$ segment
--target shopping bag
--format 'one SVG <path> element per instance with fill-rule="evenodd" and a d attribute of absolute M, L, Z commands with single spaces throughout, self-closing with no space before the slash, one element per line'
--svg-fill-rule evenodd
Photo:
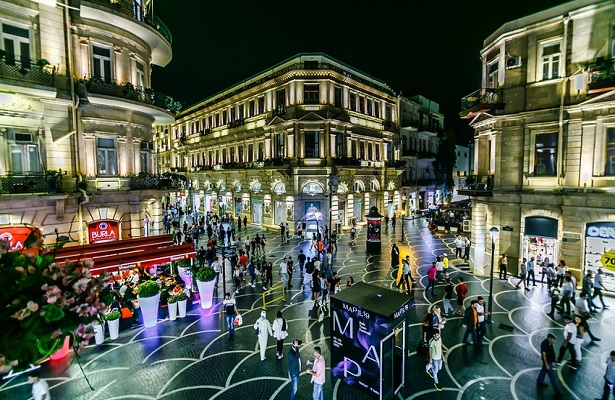
<path fill-rule="evenodd" d="M 242 319 L 241 315 L 237 315 L 234 320 L 234 325 L 237 326 L 241 326 L 243 322 Z"/>

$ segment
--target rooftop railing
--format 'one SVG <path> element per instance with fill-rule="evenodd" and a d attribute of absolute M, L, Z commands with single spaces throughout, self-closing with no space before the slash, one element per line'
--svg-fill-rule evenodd
<path fill-rule="evenodd" d="M 0 176 L 0 195 L 15 194 L 55 193 L 61 193 L 61 175 L 55 174 L 42 174 L 18 175 L 10 175 Z"/>
<path fill-rule="evenodd" d="M 466 96 L 461 99 L 461 110 L 462 112 L 471 110 L 478 107 L 501 105 L 503 104 L 503 93 L 502 89 L 490 88 L 483 88 L 475 91 Z"/>

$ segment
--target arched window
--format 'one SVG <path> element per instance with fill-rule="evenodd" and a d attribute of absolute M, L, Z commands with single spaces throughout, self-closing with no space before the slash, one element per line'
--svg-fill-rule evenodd
<path fill-rule="evenodd" d="M 257 181 L 255 182 L 253 182 L 251 186 L 251 191 L 254 193 L 260 193 L 262 190 L 261 183 Z"/>
<path fill-rule="evenodd" d="M 313 195 L 325 193 L 323 188 L 319 183 L 315 182 L 309 182 L 304 185 L 302 189 L 302 193 L 304 194 Z"/>
<path fill-rule="evenodd" d="M 355 181 L 353 185 L 353 191 L 357 193 L 359 193 L 365 191 L 365 187 L 362 181 Z"/>
<path fill-rule="evenodd" d="M 374 192 L 375 191 L 379 191 L 380 189 L 380 185 L 378 181 L 374 180 L 373 179 L 370 183 L 370 191 Z"/>
<path fill-rule="evenodd" d="M 286 193 L 286 191 L 285 184 L 282 182 L 278 182 L 274 185 L 273 189 L 274 193 L 280 195 L 278 194 L 282 194 Z"/>

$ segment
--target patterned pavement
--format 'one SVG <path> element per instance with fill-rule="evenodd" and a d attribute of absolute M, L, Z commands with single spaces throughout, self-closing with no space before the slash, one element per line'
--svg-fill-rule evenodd
<path fill-rule="evenodd" d="M 88 347 L 81 354 L 81 365 L 94 391 L 90 389 L 74 356 L 44 364 L 40 373 L 50 383 L 52 399 L 66 400 L 162 399 L 185 400 L 221 399 L 235 400 L 247 395 L 252 399 L 287 399 L 290 391 L 287 357 L 278 362 L 275 357 L 275 340 L 270 338 L 265 361 L 261 362 L 252 326 L 262 308 L 262 284 L 254 288 L 245 288 L 236 298 L 245 324 L 238 329 L 235 340 L 229 340 L 219 302 L 209 310 L 192 309 L 184 319 L 161 321 L 156 328 L 144 329 L 140 326 L 121 332 L 119 339 Z M 405 386 L 396 397 L 400 399 L 546 399 L 553 397 L 552 387 L 536 389 L 535 379 L 540 369 L 539 343 L 552 331 L 558 338 L 557 349 L 562 341 L 563 323 L 560 318 L 553 322 L 545 315 L 548 299 L 547 289 L 539 285 L 528 292 L 514 289 L 509 281 L 494 280 L 494 323 L 488 327 L 482 353 L 475 353 L 471 347 L 460 344 L 464 331 L 459 317 L 451 317 L 442 333 L 448 361 L 439 375 L 442 392 L 437 392 L 425 370 L 426 359 L 413 353 L 421 337 L 421 325 L 426 313 L 436 304 L 441 303 L 443 288 L 439 285 L 434 296 L 425 293 L 426 269 L 435 256 L 446 252 L 453 262 L 453 235 L 431 235 L 423 220 L 405 220 L 404 243 L 401 243 L 401 228 L 383 233 L 383 250 L 381 256 L 365 256 L 365 231 L 358 231 L 356 245 L 351 245 L 346 234 L 339 241 L 339 249 L 334 259 L 334 267 L 344 283 L 350 274 L 353 279 L 392 288 L 395 274 L 389 266 L 389 247 L 397 242 L 403 256 L 411 254 L 414 276 L 421 280 L 414 290 L 416 306 L 411 310 L 409 352 Z M 602 309 L 590 323 L 591 329 L 602 342 L 583 345 L 583 366 L 576 371 L 564 365 L 556 371 L 565 399 L 585 400 L 599 397 L 602 391 L 605 359 L 615 345 L 615 313 Z M 328 315 L 310 313 L 313 303 L 308 292 L 302 292 L 298 274 L 293 277 L 294 286 L 284 301 L 268 306 L 267 313 L 270 322 L 280 309 L 288 322 L 289 336 L 285 343 L 285 354 L 293 337 L 304 341 L 301 349 L 302 361 L 312 356 L 313 346 L 321 346 L 329 369 L 330 319 Z M 268 245 L 267 258 L 277 264 L 283 256 L 292 255 L 295 260 L 300 248 L 308 255 L 310 242 L 294 240 L 282 245 L 278 235 L 267 233 Z M 334 381 L 328 375 L 323 398 L 338 400 L 360 400 L 373 398 L 358 390 Z M 479 295 L 488 298 L 489 279 L 474 276 L 452 265 L 453 282 L 462 275 L 468 286 L 467 304 Z M 30 399 L 30 386 L 23 375 L 0 383 L 0 399 Z M 304 371 L 299 382 L 299 399 L 311 398 L 311 385 Z M 250 226 L 250 235 L 264 231 Z"/>

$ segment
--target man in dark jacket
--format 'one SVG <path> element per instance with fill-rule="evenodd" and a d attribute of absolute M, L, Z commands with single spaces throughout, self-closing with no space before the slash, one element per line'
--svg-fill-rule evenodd
<path fill-rule="evenodd" d="M 542 367 L 537 380 L 537 386 L 541 387 L 545 387 L 549 386 L 544 381 L 546 376 L 548 375 L 554 390 L 556 397 L 559 398 L 562 396 L 558 386 L 553 364 L 556 358 L 555 352 L 553 345 L 556 341 L 556 336 L 550 333 L 549 333 L 546 339 L 541 343 L 541 353 Z"/>
<path fill-rule="evenodd" d="M 477 300 L 473 300 L 470 305 L 465 311 L 463 321 L 463 326 L 466 330 L 464 334 L 463 341 L 464 344 L 469 344 L 467 341 L 468 336 L 472 335 L 472 340 L 476 351 L 482 350 L 478 341 L 476 328 L 478 324 L 478 313 L 476 309 L 478 302 Z"/>
<path fill-rule="evenodd" d="M 290 399 L 294 400 L 297 392 L 298 382 L 299 376 L 301 372 L 301 364 L 299 347 L 302 343 L 302 341 L 298 339 L 295 339 L 288 353 L 289 365 L 289 374 L 291 381 L 291 390 Z"/>

